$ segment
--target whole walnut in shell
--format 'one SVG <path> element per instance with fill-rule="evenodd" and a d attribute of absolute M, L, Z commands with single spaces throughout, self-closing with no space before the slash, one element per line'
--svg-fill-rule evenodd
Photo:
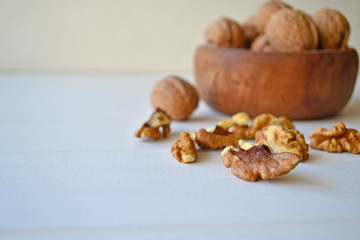
<path fill-rule="evenodd" d="M 322 9 L 314 14 L 313 19 L 315 23 L 319 33 L 319 48 L 328 49 L 346 49 L 350 31 L 350 27 L 348 22 L 346 19 L 339 11 L 331 9 Z"/>
<path fill-rule="evenodd" d="M 255 28 L 258 34 L 264 33 L 266 23 L 267 23 L 272 14 L 282 9 L 287 8 L 291 9 L 292 8 L 288 5 L 279 0 L 271 0 L 273 1 L 268 1 L 261 5 L 255 15 L 251 17 L 244 22 L 248 24 L 249 25 L 253 25 Z"/>
<path fill-rule="evenodd" d="M 153 106 L 160 109 L 164 111 L 174 120 L 183 120 L 189 117 L 193 111 L 198 105 L 199 97 L 196 89 L 189 83 L 183 79 L 175 76 L 171 76 L 156 83 L 153 88 L 151 96 L 151 101 Z"/>
<path fill-rule="evenodd" d="M 265 29 L 265 33 L 268 37 L 270 43 L 273 48 L 278 51 L 285 52 L 293 52 L 305 50 L 316 49 L 318 44 L 318 35 L 316 27 L 314 23 L 310 17 L 302 12 L 289 9 L 283 9 L 274 13 L 270 18 L 266 25 Z"/>
<path fill-rule="evenodd" d="M 245 47 L 246 41 L 244 32 L 242 28 L 239 24 L 232 20 L 227 18 L 221 18 L 215 22 L 210 25 L 207 29 L 205 33 L 205 39 L 208 44 L 225 47 L 231 47 L 238 48 Z"/>

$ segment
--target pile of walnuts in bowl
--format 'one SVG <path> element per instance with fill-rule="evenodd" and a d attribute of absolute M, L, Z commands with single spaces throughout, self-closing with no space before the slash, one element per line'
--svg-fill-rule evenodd
<path fill-rule="evenodd" d="M 350 31 L 350 27 L 348 22 L 344 16 L 339 11 L 332 9 L 322 9 L 317 11 L 312 17 L 303 12 L 295 9 L 279 0 L 272 0 L 261 5 L 256 14 L 244 21 L 241 25 L 234 20 L 227 18 L 221 18 L 210 25 L 205 32 L 206 43 L 220 47 L 247 48 L 251 50 L 258 51 L 272 52 L 276 51 L 283 52 L 294 52 L 315 49 L 346 49 Z"/>

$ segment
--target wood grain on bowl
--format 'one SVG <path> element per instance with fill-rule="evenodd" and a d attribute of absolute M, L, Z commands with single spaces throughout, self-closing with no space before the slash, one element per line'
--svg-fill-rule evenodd
<path fill-rule="evenodd" d="M 198 48 L 195 55 L 195 79 L 200 95 L 208 105 L 221 112 L 228 114 L 234 114 L 241 111 L 247 112 L 252 117 L 265 112 L 271 113 L 278 116 L 286 116 L 292 119 L 311 119 L 331 116 L 339 112 L 349 100 L 352 94 L 358 70 L 358 54 L 354 49 L 338 50 L 312 50 L 292 53 L 276 52 L 259 52 L 241 49 L 218 47 L 205 45 Z"/>

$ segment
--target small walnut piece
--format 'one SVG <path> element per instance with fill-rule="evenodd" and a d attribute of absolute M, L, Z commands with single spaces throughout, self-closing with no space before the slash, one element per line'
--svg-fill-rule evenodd
<path fill-rule="evenodd" d="M 350 32 L 350 27 L 348 22 L 346 19 L 339 11 L 331 9 L 322 9 L 314 14 L 313 18 L 319 33 L 319 48 L 328 49 L 346 49 L 349 36 Z"/>
<path fill-rule="evenodd" d="M 248 126 L 249 122 L 250 122 L 250 118 L 248 114 L 244 112 L 239 112 L 239 113 L 232 115 L 232 121 L 239 126 Z"/>
<path fill-rule="evenodd" d="M 254 136 L 249 132 L 248 123 L 250 121 L 249 116 L 245 113 L 239 113 L 232 116 L 232 119 L 223 120 L 218 123 L 215 127 L 211 127 L 207 129 L 201 129 L 197 131 L 192 134 L 193 138 L 197 145 L 201 148 L 208 148 L 214 150 L 224 148 L 231 145 L 236 145 L 239 139 L 243 138 L 248 139 Z"/>
<path fill-rule="evenodd" d="M 271 153 L 269 148 L 261 143 L 257 145 L 246 150 L 241 147 L 237 149 L 231 146 L 226 148 L 222 151 L 222 159 L 224 166 L 228 168 L 230 167 L 233 174 L 238 177 L 244 179 L 244 180 L 255 181 L 260 178 L 263 179 L 271 179 L 275 178 L 280 175 L 286 174 L 292 170 L 300 161 L 300 156 L 295 154 L 286 152 L 282 153 Z M 243 145 L 240 142 L 239 145 Z"/>
<path fill-rule="evenodd" d="M 136 137 L 140 138 L 159 139 L 163 137 L 165 137 L 170 133 L 170 129 L 171 119 L 165 112 L 159 109 L 156 109 L 156 110 L 151 116 L 149 120 L 145 123 L 143 125 L 135 134 Z M 160 131 L 160 127 L 163 129 L 162 134 Z"/>
<path fill-rule="evenodd" d="M 175 76 L 170 76 L 156 83 L 153 88 L 151 96 L 151 100 L 152 104 L 155 108 L 159 108 L 164 110 L 172 119 L 177 120 L 183 120 L 189 117 L 194 110 L 198 105 L 199 98 L 197 91 L 193 86 L 183 79 Z"/>
<path fill-rule="evenodd" d="M 341 122 L 339 122 L 330 129 L 329 130 L 322 128 L 317 129 L 313 131 L 309 138 L 311 147 L 316 149 L 323 150 L 329 152 L 340 152 L 347 151 L 356 154 L 360 154 L 360 134 L 357 130 L 353 129 L 347 129 L 345 125 Z"/>
<path fill-rule="evenodd" d="M 225 148 L 226 146 L 235 145 L 237 144 L 237 141 L 243 137 L 243 132 L 239 131 L 229 132 L 230 127 L 227 123 L 233 122 L 231 120 L 229 121 L 222 121 L 217 125 L 214 127 L 206 129 L 208 130 L 202 129 L 200 129 L 192 134 L 192 136 L 197 145 L 201 148 L 207 148 L 215 150 L 218 149 Z"/>
<path fill-rule="evenodd" d="M 275 117 L 275 116 L 269 113 L 263 113 L 255 117 L 251 125 L 251 128 L 256 130 L 257 131 L 269 125 L 279 125 L 284 127 L 284 129 L 293 129 L 295 128 L 292 122 L 287 118 L 283 116 L 279 117 Z"/>
<path fill-rule="evenodd" d="M 275 50 L 283 52 L 295 52 L 305 50 L 316 49 L 318 44 L 318 35 L 316 27 L 312 19 L 307 15 L 299 11 L 295 11 L 290 9 L 281 9 L 273 14 L 270 18 L 265 27 L 265 32 L 271 45 Z"/>
<path fill-rule="evenodd" d="M 238 48 L 245 47 L 246 41 L 244 32 L 241 26 L 236 22 L 230 19 L 226 18 L 221 18 L 215 22 L 210 25 L 207 29 L 205 33 L 205 37 L 206 43 L 217 46 L 226 47 L 231 47 Z"/>
<path fill-rule="evenodd" d="M 294 129 L 290 129 L 286 130 L 281 126 L 277 125 L 269 125 L 269 126 L 260 130 L 256 133 L 255 138 L 256 142 L 261 142 L 265 144 L 270 147 L 273 151 L 277 153 L 286 152 L 290 152 L 298 155 L 301 157 L 301 161 L 307 160 L 309 156 L 308 154 L 309 146 L 306 144 L 304 136 L 298 131 Z"/>
<path fill-rule="evenodd" d="M 196 146 L 194 142 L 191 138 L 188 132 L 182 132 L 181 131 L 180 136 L 181 139 L 176 141 L 172 146 L 171 151 L 173 155 L 179 162 L 186 163 L 190 163 L 195 161 L 196 157 L 196 150 L 197 152 Z"/>

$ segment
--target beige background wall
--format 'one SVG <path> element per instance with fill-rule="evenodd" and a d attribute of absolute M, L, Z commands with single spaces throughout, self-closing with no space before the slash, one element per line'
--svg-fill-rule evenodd
<path fill-rule="evenodd" d="M 117 0 L 0 0 L 0 71 L 85 71 L 143 71 L 147 72 L 172 71 L 191 71 L 193 54 L 197 46 L 203 42 L 203 33 L 206 27 L 220 16 L 228 16 L 241 22 L 255 12 L 263 0 Z M 289 4 L 312 14 L 321 8 L 328 7 L 339 9 L 348 19 L 352 29 L 350 39 L 350 45 L 360 50 L 360 0 L 287 0 Z"/>

